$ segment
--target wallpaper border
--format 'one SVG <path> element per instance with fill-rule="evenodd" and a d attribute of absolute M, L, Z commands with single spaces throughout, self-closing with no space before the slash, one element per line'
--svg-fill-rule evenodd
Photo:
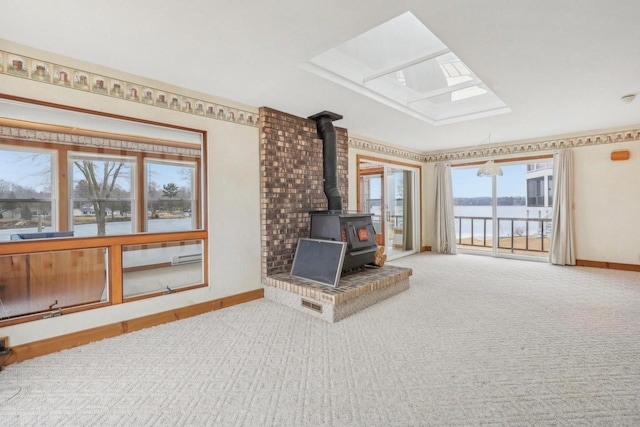
<path fill-rule="evenodd" d="M 0 49 L 0 74 L 16 77 L 75 90 L 121 99 L 125 101 L 148 105 L 203 117 L 235 123 L 254 127 L 258 127 L 258 113 L 232 107 L 198 98 L 191 97 L 145 85 L 54 63 L 7 51 Z"/>
<path fill-rule="evenodd" d="M 540 152 L 552 151 L 561 149 L 583 147 L 623 142 L 640 141 L 640 128 L 628 130 L 612 131 L 581 136 L 559 138 L 530 142 L 518 142 L 482 148 L 477 147 L 433 153 L 418 153 L 359 138 L 349 138 L 349 147 L 406 159 L 428 163 L 480 159 L 490 157 L 529 154 Z"/>

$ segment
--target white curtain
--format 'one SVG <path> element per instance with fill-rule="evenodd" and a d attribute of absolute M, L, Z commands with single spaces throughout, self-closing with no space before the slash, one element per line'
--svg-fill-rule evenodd
<path fill-rule="evenodd" d="M 572 210 L 573 202 L 573 155 L 572 151 L 568 149 L 564 149 L 557 154 L 554 175 L 554 190 L 552 230 L 550 246 L 549 260 L 552 264 L 563 265 L 576 265 L 573 225 L 573 214 Z"/>
<path fill-rule="evenodd" d="M 403 223 L 403 251 L 414 250 L 413 241 L 413 186 L 412 184 L 413 172 L 406 170 L 403 173 L 403 212 L 404 216 Z"/>
<path fill-rule="evenodd" d="M 454 218 L 451 168 L 449 164 L 437 163 L 435 167 L 436 175 L 436 222 L 435 226 L 436 230 L 436 239 L 435 252 L 439 253 L 456 254 L 457 250 L 456 246 L 455 223 Z"/>

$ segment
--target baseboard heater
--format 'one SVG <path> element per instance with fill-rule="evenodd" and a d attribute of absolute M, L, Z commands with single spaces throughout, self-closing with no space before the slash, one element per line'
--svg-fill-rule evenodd
<path fill-rule="evenodd" d="M 171 264 L 173 266 L 188 264 L 193 263 L 202 262 L 202 255 L 203 254 L 199 253 L 197 254 L 181 255 L 172 257 Z"/>

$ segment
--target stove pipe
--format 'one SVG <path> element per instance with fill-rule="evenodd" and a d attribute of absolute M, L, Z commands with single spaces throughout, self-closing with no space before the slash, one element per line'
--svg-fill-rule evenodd
<path fill-rule="evenodd" d="M 335 129 L 332 123 L 335 120 L 339 120 L 343 118 L 340 114 L 324 111 L 309 117 L 309 119 L 316 121 L 317 131 L 323 142 L 323 166 L 324 192 L 328 201 L 328 212 L 342 213 L 343 207 L 341 194 L 338 188 L 337 155 L 337 138 Z"/>

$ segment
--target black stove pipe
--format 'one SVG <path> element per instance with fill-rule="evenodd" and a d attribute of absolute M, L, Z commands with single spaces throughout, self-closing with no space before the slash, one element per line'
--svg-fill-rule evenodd
<path fill-rule="evenodd" d="M 328 111 L 323 111 L 308 118 L 316 121 L 317 131 L 323 142 L 323 166 L 324 192 L 328 201 L 328 211 L 336 213 L 343 213 L 342 197 L 338 187 L 337 156 L 337 137 L 335 129 L 332 122 L 343 118 L 343 116 Z"/>

